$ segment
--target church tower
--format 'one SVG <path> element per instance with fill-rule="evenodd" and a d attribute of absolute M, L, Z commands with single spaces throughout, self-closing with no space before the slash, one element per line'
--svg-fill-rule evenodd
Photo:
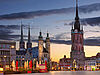
<path fill-rule="evenodd" d="M 48 52 L 48 58 L 50 61 L 50 42 L 49 33 L 47 32 L 46 42 L 45 45 L 46 49 Z"/>
<path fill-rule="evenodd" d="M 27 49 L 30 48 L 32 48 L 32 45 L 30 37 L 30 26 L 29 24 L 28 31 L 28 40 L 27 45 Z"/>
<path fill-rule="evenodd" d="M 72 67 L 76 67 L 77 69 L 81 68 L 82 70 L 84 68 L 85 60 L 85 55 L 83 43 L 83 28 L 81 25 L 82 28 L 80 28 L 80 23 L 78 13 L 78 0 L 76 0 L 76 14 L 74 26 L 72 24 L 71 37 L 72 45 L 70 54 Z M 74 64 L 75 63 L 77 64 Z"/>
<path fill-rule="evenodd" d="M 43 54 L 43 41 L 42 32 L 40 31 L 38 39 L 38 54 L 39 64 L 41 62 Z"/>
<path fill-rule="evenodd" d="M 23 26 L 21 22 L 21 37 L 19 46 L 19 50 L 25 50 L 25 43 L 23 39 Z"/>

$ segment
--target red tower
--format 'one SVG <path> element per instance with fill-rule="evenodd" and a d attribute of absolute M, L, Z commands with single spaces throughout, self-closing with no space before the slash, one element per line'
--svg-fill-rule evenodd
<path fill-rule="evenodd" d="M 85 60 L 85 54 L 83 46 L 83 27 L 81 26 L 80 28 L 80 23 L 78 13 L 78 1 L 76 0 L 76 14 L 74 26 L 72 26 L 71 35 L 72 45 L 70 54 L 72 67 L 75 67 L 79 69 L 80 68 L 84 68 Z"/>

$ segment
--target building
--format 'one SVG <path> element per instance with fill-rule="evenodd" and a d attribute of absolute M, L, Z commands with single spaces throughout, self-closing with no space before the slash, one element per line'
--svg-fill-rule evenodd
<path fill-rule="evenodd" d="M 23 67 L 24 67 L 24 64 L 26 51 L 22 50 L 24 51 L 20 50 L 22 51 L 19 51 L 17 49 L 16 54 L 16 61 L 18 61 L 18 66 Z"/>
<path fill-rule="evenodd" d="M 96 70 L 96 56 L 91 56 L 93 57 L 86 57 L 85 60 L 85 68 L 83 69 L 88 70 Z"/>
<path fill-rule="evenodd" d="M 30 62 L 32 60 L 36 60 L 34 61 L 38 62 L 38 64 L 46 63 L 45 62 L 45 61 L 49 62 L 50 56 L 50 42 L 49 33 L 47 33 L 47 36 L 45 42 L 44 41 L 42 36 L 42 32 L 40 31 L 38 39 L 38 46 L 34 47 L 32 47 L 32 44 L 30 34 L 30 27 L 29 25 L 28 32 L 28 40 L 26 46 L 27 44 L 26 48 L 27 47 L 25 50 L 25 43 L 23 39 L 23 26 L 21 23 L 21 39 L 19 45 L 20 43 L 19 48 L 20 46 L 19 50 L 16 51 L 16 60 L 18 63 L 18 67 L 24 67 L 24 66 L 26 62 Z M 45 43 L 45 47 L 44 45 Z"/>
<path fill-rule="evenodd" d="M 66 55 L 64 55 L 64 58 L 60 59 L 59 64 L 60 70 L 65 70 L 63 71 L 70 70 L 71 66 L 71 62 L 70 58 L 66 58 Z"/>
<path fill-rule="evenodd" d="M 12 61 L 16 60 L 16 42 L 12 41 L 0 41 L 0 64 L 4 66 L 4 68 L 11 68 Z"/>
<path fill-rule="evenodd" d="M 32 54 L 33 58 L 38 58 L 38 46 L 34 47 L 32 49 Z"/>
<path fill-rule="evenodd" d="M 78 13 L 78 1 L 76 0 L 76 14 L 74 26 L 72 24 L 71 37 L 72 45 L 70 54 L 71 60 L 72 70 L 73 68 L 80 69 L 84 69 L 85 59 L 85 55 L 83 43 L 83 26 L 81 25 L 80 24 Z"/>
<path fill-rule="evenodd" d="M 47 56 L 50 62 L 50 39 L 48 31 L 47 33 L 46 41 L 45 45 L 46 49 L 48 52 L 48 56 Z"/>
<path fill-rule="evenodd" d="M 96 64 L 97 70 L 100 70 L 100 53 L 97 53 L 96 57 L 97 59 L 96 60 Z"/>
<path fill-rule="evenodd" d="M 51 70 L 54 71 L 58 69 L 58 65 L 57 62 L 53 61 L 49 64 L 51 64 Z"/>
<path fill-rule="evenodd" d="M 46 41 L 45 46 L 44 48 L 44 43 L 42 35 L 42 34 L 41 30 L 38 38 L 38 55 L 39 63 L 44 63 L 42 61 L 46 60 L 49 61 L 50 59 L 50 42 L 49 33 L 47 33 Z"/>

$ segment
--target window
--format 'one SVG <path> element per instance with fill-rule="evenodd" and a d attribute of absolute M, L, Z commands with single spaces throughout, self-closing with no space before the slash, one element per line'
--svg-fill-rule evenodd
<path fill-rule="evenodd" d="M 7 48 L 9 48 L 11 46 L 7 44 Z"/>
<path fill-rule="evenodd" d="M 1 59 L 0 57 L 0 61 L 1 63 Z"/>
<path fill-rule="evenodd" d="M 0 48 L 2 48 L 1 44 L 0 43 Z"/>
<path fill-rule="evenodd" d="M 3 44 L 3 48 L 5 48 L 5 44 Z"/>

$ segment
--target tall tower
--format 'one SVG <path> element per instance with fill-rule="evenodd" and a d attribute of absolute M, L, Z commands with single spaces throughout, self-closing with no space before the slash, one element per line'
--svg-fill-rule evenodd
<path fill-rule="evenodd" d="M 42 32 L 40 31 L 38 39 L 38 48 L 39 52 L 38 50 L 38 54 L 39 64 L 41 62 L 43 54 L 43 41 Z"/>
<path fill-rule="evenodd" d="M 75 67 L 74 62 L 76 63 L 76 68 L 84 68 L 85 60 L 85 54 L 83 46 L 83 28 L 84 27 L 80 28 L 80 23 L 78 13 L 78 0 L 76 0 L 76 15 L 75 19 L 74 28 L 72 24 L 71 37 L 72 45 L 70 54 L 72 67 Z"/>
<path fill-rule="evenodd" d="M 46 42 L 45 46 L 47 51 L 48 51 L 48 58 L 49 56 L 48 60 L 50 60 L 50 42 L 49 33 L 47 32 Z"/>
<path fill-rule="evenodd" d="M 30 26 L 29 24 L 28 31 L 28 40 L 27 45 L 27 49 L 30 48 L 32 48 L 32 45 L 30 37 Z"/>
<path fill-rule="evenodd" d="M 21 22 L 21 37 L 19 47 L 20 50 L 25 50 L 25 43 L 23 39 L 23 26 Z"/>

